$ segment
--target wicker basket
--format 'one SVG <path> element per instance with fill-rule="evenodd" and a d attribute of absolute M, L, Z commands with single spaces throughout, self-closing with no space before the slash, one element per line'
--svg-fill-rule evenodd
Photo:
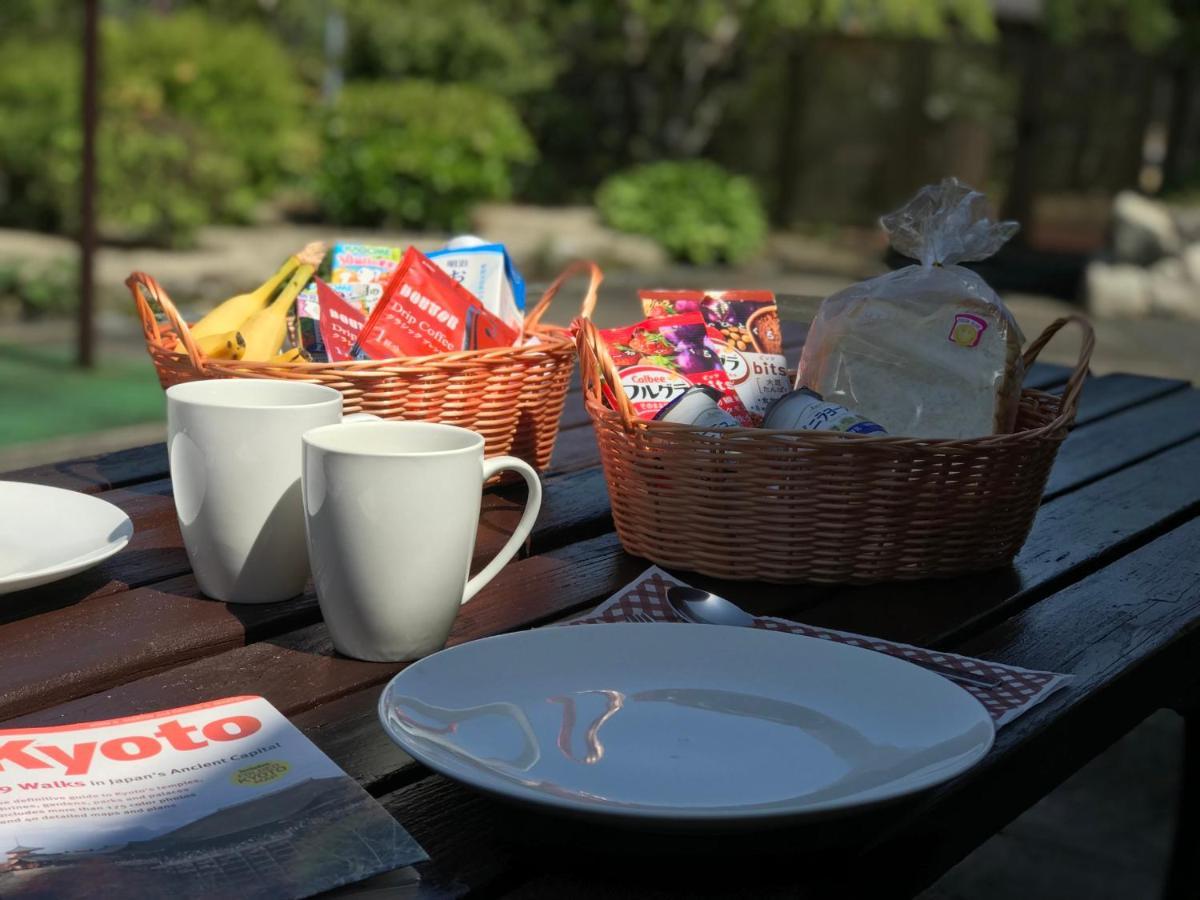
<path fill-rule="evenodd" d="M 592 322 L 577 321 L 585 405 L 595 428 L 618 535 L 626 551 L 660 564 L 728 579 L 776 582 L 862 583 L 950 576 L 1008 564 L 1029 534 L 1054 457 L 1073 420 L 1094 342 L 1091 325 L 1073 315 L 1055 322 L 1024 352 L 1027 367 L 1064 323 L 1074 322 L 1085 332 L 1079 359 L 1061 397 L 1024 389 L 1015 433 L 964 440 L 936 440 L 736 428 L 717 434 L 691 426 L 637 419 L 622 391 L 616 391 L 620 409 L 608 409 L 601 395 L 601 378 L 617 384 L 615 368 Z"/>
<path fill-rule="evenodd" d="M 602 274 L 596 265 L 584 261 L 567 267 L 528 313 L 523 334 L 539 339 L 536 344 L 388 360 L 320 363 L 299 362 L 279 363 L 208 359 L 195 344 L 184 321 L 164 289 L 150 276 L 136 271 L 127 280 L 141 318 L 148 350 L 164 389 L 176 383 L 202 379 L 239 377 L 293 379 L 330 385 L 343 393 L 345 413 L 368 412 L 387 419 L 431 420 L 469 428 L 484 436 L 487 456 L 513 454 L 544 470 L 549 463 L 575 359 L 576 347 L 567 329 L 541 323 L 541 318 L 566 279 L 587 272 L 590 281 L 582 303 L 581 316 L 591 316 Z M 155 306 L 161 309 L 165 323 L 156 315 Z"/>

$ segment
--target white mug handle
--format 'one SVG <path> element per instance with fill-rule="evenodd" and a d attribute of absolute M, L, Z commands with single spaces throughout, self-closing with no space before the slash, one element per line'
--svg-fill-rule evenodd
<path fill-rule="evenodd" d="M 370 421 L 381 421 L 381 417 L 372 414 L 359 412 L 343 416 L 341 420 L 342 424 L 348 423 Z"/>
<path fill-rule="evenodd" d="M 512 470 L 521 475 L 528 487 L 529 494 L 520 520 L 506 544 L 486 566 L 466 583 L 462 603 L 469 601 L 481 589 L 492 580 L 517 552 L 528 536 L 540 510 L 542 495 L 542 487 L 537 472 L 524 461 L 510 456 L 502 456 L 482 461 L 482 484 L 486 482 L 495 475 L 504 470 Z"/>

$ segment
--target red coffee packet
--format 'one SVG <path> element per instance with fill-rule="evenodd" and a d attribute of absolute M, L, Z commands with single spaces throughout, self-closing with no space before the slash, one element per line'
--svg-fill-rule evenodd
<path fill-rule="evenodd" d="M 714 388 L 722 394 L 718 405 L 745 427 L 752 424 L 751 416 L 735 392 L 720 360 L 720 335 L 706 325 L 699 312 L 647 320 L 632 326 L 600 331 L 619 374 L 622 387 L 640 418 L 651 419 L 671 401 L 694 385 L 706 385 Z M 605 383 L 603 387 L 610 404 L 617 406 L 611 386 Z"/>
<path fill-rule="evenodd" d="M 320 312 L 319 329 L 327 360 L 332 362 L 352 359 L 352 350 L 361 333 L 366 320 L 360 307 L 345 300 L 325 282 L 318 278 L 314 278 Z"/>
<path fill-rule="evenodd" d="M 413 247 L 409 247 L 385 286 L 382 296 L 365 325 L 353 352 L 357 359 L 384 359 L 513 345 L 520 334 L 483 307 L 482 303 L 434 263 Z"/>

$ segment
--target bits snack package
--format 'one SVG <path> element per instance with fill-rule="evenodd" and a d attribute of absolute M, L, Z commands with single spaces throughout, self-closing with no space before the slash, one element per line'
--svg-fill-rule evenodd
<path fill-rule="evenodd" d="M 704 385 L 715 389 L 721 395 L 717 405 L 743 426 L 750 426 L 753 420 L 735 391 L 721 362 L 720 354 L 722 342 L 719 334 L 705 323 L 699 312 L 680 315 L 649 319 L 632 326 L 600 331 L 618 372 L 621 385 L 639 418 L 652 419 L 666 406 L 693 386 Z M 615 407 L 614 387 L 606 383 L 603 387 L 610 403 Z"/>
<path fill-rule="evenodd" d="M 499 317 L 510 327 L 518 331 L 524 326 L 525 284 L 503 245 L 494 243 L 473 245 L 434 251 L 427 254 L 439 267 L 474 295 L 488 311 Z"/>
<path fill-rule="evenodd" d="M 951 178 L 922 189 L 908 204 L 880 220 L 896 251 L 919 262 L 856 284 L 824 300 L 810 330 L 800 363 L 799 384 L 819 392 L 826 400 L 851 408 L 895 435 L 924 438 L 970 438 L 1011 431 L 1016 420 L 1024 371 L 1020 353 L 1023 337 L 1012 314 L 981 276 L 957 263 L 990 257 L 1016 232 L 1018 224 L 992 220 L 984 195 Z"/>
<path fill-rule="evenodd" d="M 514 345 L 520 333 L 485 309 L 480 301 L 423 254 L 411 246 L 387 283 L 382 296 L 365 325 L 353 350 L 355 359 L 383 359 Z"/>
<path fill-rule="evenodd" d="M 357 285 L 364 315 L 369 315 L 381 297 L 385 284 L 400 262 L 402 256 L 399 248 L 352 243 L 337 243 L 333 248 L 330 282 L 333 286 L 348 285 Z"/>
<path fill-rule="evenodd" d="M 720 334 L 721 360 L 729 379 L 755 425 L 760 424 L 763 416 L 772 403 L 791 389 L 785 358 L 782 353 L 781 329 L 773 292 L 767 291 L 736 290 L 718 291 L 674 290 L 643 290 L 638 292 L 646 315 L 652 317 L 699 313 L 705 322 Z"/>

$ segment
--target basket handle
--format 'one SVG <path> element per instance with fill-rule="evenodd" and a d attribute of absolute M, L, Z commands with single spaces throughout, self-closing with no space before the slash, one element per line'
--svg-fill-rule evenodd
<path fill-rule="evenodd" d="M 580 361 L 582 385 L 585 396 L 592 396 L 600 402 L 603 398 L 601 385 L 604 380 L 613 388 L 612 393 L 616 400 L 618 412 L 626 429 L 632 429 L 637 418 L 630 402 L 623 389 L 611 357 L 595 323 L 589 318 L 580 316 L 573 325 L 576 330 L 576 338 Z"/>
<path fill-rule="evenodd" d="M 524 327 L 525 334 L 531 331 L 540 323 L 541 318 L 564 283 L 570 278 L 584 271 L 588 271 L 589 277 L 588 288 L 581 305 L 580 318 L 589 319 L 596 305 L 598 289 L 603 279 L 603 272 L 594 262 L 583 260 L 573 262 L 566 267 L 551 284 L 527 315 Z"/>
<path fill-rule="evenodd" d="M 1022 359 L 1026 372 L 1031 367 L 1046 344 L 1068 323 L 1074 323 L 1079 327 L 1083 334 L 1078 360 L 1074 369 L 1067 380 L 1063 396 L 1060 414 L 1054 424 L 1064 424 L 1074 419 L 1080 393 L 1087 375 L 1091 356 L 1095 346 L 1095 339 L 1093 327 L 1087 319 L 1078 315 L 1070 315 L 1058 319 L 1051 323 L 1024 351 Z"/>
<path fill-rule="evenodd" d="M 188 326 L 169 297 L 165 289 L 151 276 L 143 272 L 135 271 L 126 279 L 125 283 L 133 295 L 147 338 L 161 344 L 162 336 L 152 302 L 157 304 L 175 331 L 190 361 L 198 371 L 203 368 L 204 355 L 193 339 Z"/>

